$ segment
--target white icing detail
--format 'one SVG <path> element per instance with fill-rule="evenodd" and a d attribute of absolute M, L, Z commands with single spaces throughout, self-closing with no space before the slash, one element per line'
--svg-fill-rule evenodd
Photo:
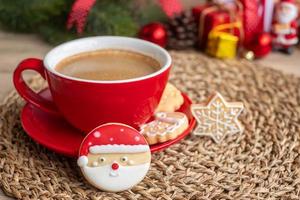
<path fill-rule="evenodd" d="M 115 139 L 111 137 L 111 138 L 108 139 L 111 141 L 113 141 Z"/>
<path fill-rule="evenodd" d="M 140 139 L 140 137 L 139 136 L 135 136 L 134 140 L 135 138 L 135 141 L 139 141 Z"/>
<path fill-rule="evenodd" d="M 96 167 L 91 167 L 85 166 L 81 167 L 81 170 L 85 177 L 91 184 L 100 189 L 106 191 L 116 192 L 126 190 L 131 188 L 138 183 L 143 180 L 149 169 L 150 165 L 150 163 L 146 163 L 144 164 L 132 166 L 119 166 L 119 169 L 117 170 L 118 176 L 113 176 L 116 174 L 112 173 L 111 165 L 100 166 Z"/>
<path fill-rule="evenodd" d="M 243 104 L 239 102 L 230 103 L 226 102 L 222 96 L 217 92 L 212 99 L 211 99 L 207 105 L 196 104 L 192 105 L 191 111 L 193 115 L 196 119 L 198 123 L 198 125 L 194 131 L 194 135 L 207 136 L 212 137 L 213 140 L 218 143 L 227 135 L 231 135 L 242 132 L 243 128 L 241 124 L 238 120 L 238 117 L 241 113 L 243 109 Z"/>
<path fill-rule="evenodd" d="M 141 128 L 141 133 L 145 135 L 145 134 L 149 136 L 158 135 L 164 135 L 170 133 L 171 133 L 180 127 L 186 122 L 189 120 L 187 118 L 184 114 L 181 118 L 171 117 L 167 117 L 167 113 L 163 112 L 160 112 L 155 115 L 156 118 L 157 119 L 147 124 L 142 125 Z M 163 125 L 165 123 L 166 125 L 166 123 L 170 125 L 166 126 Z M 150 128 L 146 131 L 146 127 Z M 164 130 L 163 132 L 159 132 L 162 130 Z"/>
<path fill-rule="evenodd" d="M 119 145 L 115 144 L 111 145 L 110 144 L 108 145 L 96 145 L 92 146 L 89 148 L 89 152 L 93 154 L 104 153 L 135 153 L 151 151 L 148 145 L 125 145 L 123 144 Z"/>
<path fill-rule="evenodd" d="M 88 145 L 92 145 L 92 142 L 89 142 Z"/>
<path fill-rule="evenodd" d="M 120 132 L 124 132 L 124 129 L 122 128 L 121 127 Z"/>
<path fill-rule="evenodd" d="M 118 170 L 113 170 L 112 171 L 111 170 L 109 174 L 111 177 L 115 177 L 119 176 Z"/>
<path fill-rule="evenodd" d="M 96 161 L 95 161 L 91 164 L 95 167 L 99 166 L 98 165 L 98 162 Z"/>
<path fill-rule="evenodd" d="M 133 165 L 134 163 L 134 161 L 132 160 L 130 160 L 128 161 L 129 165 Z"/>
<path fill-rule="evenodd" d="M 86 156 L 80 156 L 77 161 L 77 165 L 80 167 L 86 166 L 88 163 L 88 157 Z"/>
<path fill-rule="evenodd" d="M 177 123 L 177 122 L 181 120 L 177 118 L 168 117 L 164 116 L 162 116 L 164 117 L 160 116 L 155 117 L 163 122 L 170 123 Z"/>
<path fill-rule="evenodd" d="M 101 133 L 99 131 L 95 131 L 93 134 L 95 138 L 97 138 L 101 137 Z"/>

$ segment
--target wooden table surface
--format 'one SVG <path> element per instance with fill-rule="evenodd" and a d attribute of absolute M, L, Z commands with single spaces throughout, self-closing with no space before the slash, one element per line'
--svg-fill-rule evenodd
<path fill-rule="evenodd" d="M 0 31 L 0 101 L 6 96 L 9 91 L 13 89 L 12 79 L 11 79 L 13 71 L 18 63 L 23 59 L 31 57 L 43 58 L 46 53 L 52 47 L 41 40 L 41 39 L 34 35 L 22 34 L 17 34 Z M 297 48 L 293 55 L 289 56 L 284 55 L 279 53 L 273 53 L 266 58 L 256 61 L 257 62 L 270 67 L 281 70 L 287 73 L 291 73 L 300 76 L 300 50 Z M 7 197 L 0 191 L 0 199 L 5 200 L 12 199 Z M 26 73 L 24 78 L 28 78 L 34 74 L 32 73 Z"/>

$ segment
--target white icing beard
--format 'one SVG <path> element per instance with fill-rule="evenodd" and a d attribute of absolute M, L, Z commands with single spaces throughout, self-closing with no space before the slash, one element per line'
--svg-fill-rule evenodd
<path fill-rule="evenodd" d="M 131 188 L 138 183 L 143 180 L 149 169 L 150 163 L 145 164 L 130 166 L 121 166 L 120 164 L 118 170 L 112 170 L 110 165 L 101 166 L 95 167 L 82 166 L 81 169 L 84 175 L 89 182 L 96 187 L 102 190 L 108 191 L 115 192 L 126 190 Z"/>

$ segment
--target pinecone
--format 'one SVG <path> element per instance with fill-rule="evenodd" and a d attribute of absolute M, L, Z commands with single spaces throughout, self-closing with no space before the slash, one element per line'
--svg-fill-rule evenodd
<path fill-rule="evenodd" d="M 193 16 L 191 11 L 186 11 L 176 15 L 170 19 L 169 20 L 166 25 L 167 29 L 168 37 L 168 43 L 167 47 L 171 48 L 172 49 L 179 49 L 177 50 L 184 49 L 194 46 L 197 40 L 197 24 Z"/>

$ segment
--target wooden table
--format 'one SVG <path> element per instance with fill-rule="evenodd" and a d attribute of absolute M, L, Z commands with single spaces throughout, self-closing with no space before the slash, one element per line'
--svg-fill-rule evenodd
<path fill-rule="evenodd" d="M 32 35 L 19 34 L 7 33 L 0 31 L 0 99 L 2 100 L 9 91 L 13 88 L 12 79 L 11 79 L 13 71 L 19 62 L 23 59 L 31 57 L 42 58 L 51 47 L 36 36 Z M 26 73 L 25 77 L 29 77 L 31 73 Z"/>
<path fill-rule="evenodd" d="M 52 47 L 41 40 L 41 39 L 34 35 L 8 33 L 0 31 L 0 101 L 4 98 L 9 91 L 13 89 L 12 79 L 11 79 L 13 71 L 17 64 L 23 59 L 31 57 L 43 58 L 46 52 Z M 273 53 L 266 58 L 256 61 L 264 65 L 268 66 L 284 71 L 288 73 L 292 73 L 300 76 L 300 51 L 298 48 L 292 56 L 286 56 L 279 53 Z M 5 200 L 12 199 L 7 197 L 0 190 L 0 199 Z M 26 73 L 24 78 L 28 78 L 34 74 L 31 73 Z"/>

